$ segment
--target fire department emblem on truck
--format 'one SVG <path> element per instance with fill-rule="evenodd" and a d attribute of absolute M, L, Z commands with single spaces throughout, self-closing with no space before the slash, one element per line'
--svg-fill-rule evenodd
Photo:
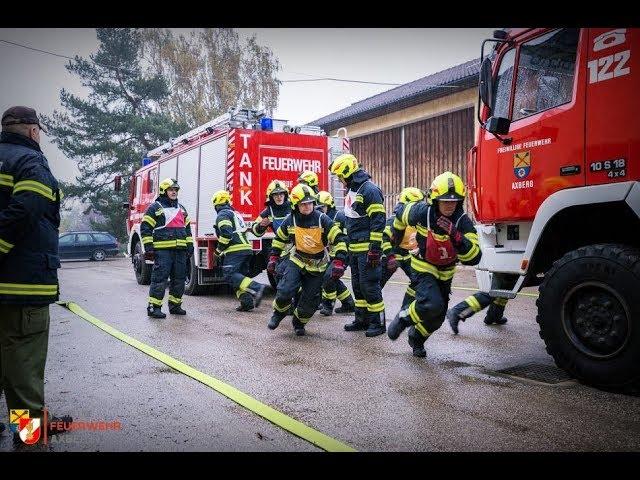
<path fill-rule="evenodd" d="M 520 179 L 526 178 L 529 175 L 531 167 L 531 158 L 530 151 L 514 153 L 513 165 L 514 169 L 514 173 L 517 178 Z"/>

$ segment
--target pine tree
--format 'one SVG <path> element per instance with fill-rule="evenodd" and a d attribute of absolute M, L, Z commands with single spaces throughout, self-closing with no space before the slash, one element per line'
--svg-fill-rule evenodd
<path fill-rule="evenodd" d="M 61 151 L 78 162 L 79 172 L 75 184 L 65 184 L 61 187 L 69 198 L 77 197 L 88 202 L 91 209 L 100 214 L 104 221 L 92 222 L 94 228 L 111 232 L 121 241 L 126 241 L 126 212 L 121 205 L 127 201 L 127 194 L 132 173 L 139 167 L 141 159 L 149 150 L 188 130 L 186 123 L 161 112 L 170 95 L 167 81 L 159 74 L 146 74 L 142 57 L 142 33 L 139 29 L 113 28 L 96 29 L 99 44 L 98 51 L 87 60 L 78 56 L 66 66 L 67 70 L 79 76 L 84 86 L 91 89 L 87 100 L 62 89 L 60 95 L 63 111 L 55 110 L 51 116 L 43 116 L 43 122 Z M 113 190 L 113 180 L 116 175 L 123 175 L 123 188 L 119 193 Z"/>

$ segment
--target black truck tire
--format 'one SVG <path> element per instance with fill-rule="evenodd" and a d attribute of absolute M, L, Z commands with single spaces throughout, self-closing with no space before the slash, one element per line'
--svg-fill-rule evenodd
<path fill-rule="evenodd" d="M 540 327 L 540 335 L 546 345 L 546 349 L 558 366 L 580 381 L 603 389 L 634 393 L 640 392 L 640 305 L 638 285 L 640 285 L 640 249 L 614 244 L 599 244 L 579 248 L 566 254 L 556 262 L 546 274 L 539 290 L 537 321 Z"/>
<path fill-rule="evenodd" d="M 187 273 L 185 280 L 185 293 L 188 295 L 200 295 L 205 294 L 208 290 L 208 285 L 198 285 L 198 269 L 195 263 L 195 257 L 196 256 L 192 255 L 188 264 Z"/>
<path fill-rule="evenodd" d="M 151 282 L 152 265 L 147 265 L 144 259 L 144 255 L 140 242 L 137 242 L 135 246 L 134 253 L 132 260 L 134 271 L 136 278 L 138 284 L 143 285 L 149 285 Z"/>

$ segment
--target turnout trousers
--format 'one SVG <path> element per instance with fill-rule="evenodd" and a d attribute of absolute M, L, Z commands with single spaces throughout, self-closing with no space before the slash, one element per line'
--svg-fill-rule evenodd
<path fill-rule="evenodd" d="M 161 306 L 163 301 L 165 291 L 168 279 L 170 278 L 168 303 L 180 306 L 185 287 L 186 269 L 186 262 L 187 256 L 186 249 L 161 249 L 155 251 L 155 260 L 152 271 L 151 282 L 149 296 L 149 303 L 153 305 Z"/>
<path fill-rule="evenodd" d="M 0 305 L 0 393 L 4 392 L 8 410 L 15 409 L 28 409 L 31 417 L 41 416 L 44 405 L 44 374 L 47 355 L 50 319 L 48 306 Z"/>
<path fill-rule="evenodd" d="M 286 315 L 292 305 L 292 300 L 300 290 L 296 308 L 294 312 L 293 324 L 298 326 L 306 324 L 315 312 L 320 301 L 324 272 L 309 271 L 300 267 L 291 261 L 290 258 L 286 258 L 283 262 L 282 270 L 283 274 L 278 283 L 276 297 L 273 303 L 273 307 L 276 312 Z"/>
<path fill-rule="evenodd" d="M 384 312 L 385 308 L 381 289 L 382 265 L 372 268 L 367 265 L 367 252 L 358 253 L 352 252 L 350 263 L 352 274 L 351 278 L 356 308 L 355 318 L 361 322 L 378 324 L 381 322 L 380 313 Z"/>

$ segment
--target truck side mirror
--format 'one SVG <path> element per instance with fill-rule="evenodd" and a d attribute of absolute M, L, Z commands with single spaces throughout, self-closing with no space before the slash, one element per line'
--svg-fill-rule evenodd
<path fill-rule="evenodd" d="M 125 209 L 129 209 L 130 205 L 128 202 L 124 202 L 123 204 L 122 202 L 122 208 Z"/>
<path fill-rule="evenodd" d="M 501 135 L 505 135 L 509 133 L 510 125 L 510 121 L 508 118 L 498 117 L 490 117 L 485 124 L 485 129 L 489 132 L 493 134 Z"/>
<path fill-rule="evenodd" d="M 480 71 L 479 82 L 479 91 L 480 97 L 483 103 L 491 110 L 493 103 L 493 93 L 492 70 L 492 64 L 490 58 L 485 58 L 482 63 Z"/>
<path fill-rule="evenodd" d="M 119 192 L 121 189 L 122 183 L 122 179 L 121 175 L 117 175 L 114 179 L 114 191 Z"/>

